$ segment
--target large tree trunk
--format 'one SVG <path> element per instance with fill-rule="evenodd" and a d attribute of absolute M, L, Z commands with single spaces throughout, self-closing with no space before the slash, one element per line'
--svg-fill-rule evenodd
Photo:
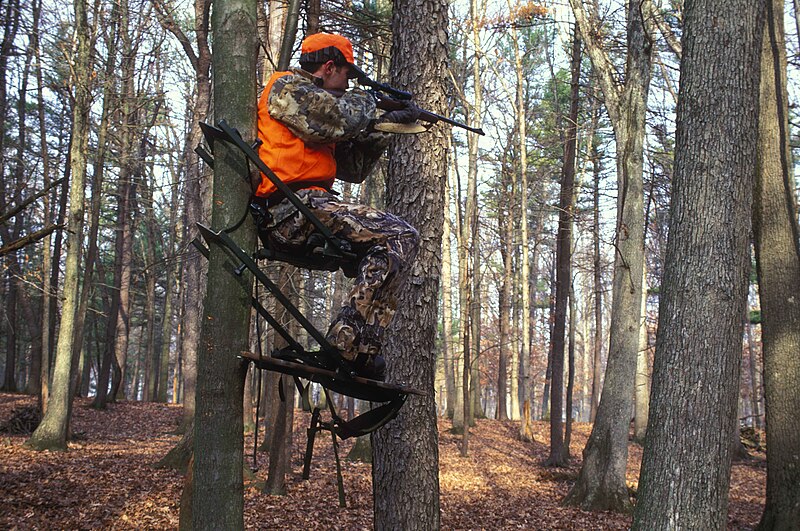
<path fill-rule="evenodd" d="M 765 530 L 794 528 L 800 521 L 800 389 L 800 355 L 800 302 L 796 299 L 800 286 L 800 259 L 795 194 L 796 190 L 789 143 L 788 103 L 782 2 L 767 0 L 767 23 L 764 36 L 761 67 L 759 141 L 753 220 L 761 307 L 766 407 L 767 476 L 766 503 L 759 528 Z"/>
<path fill-rule="evenodd" d="M 736 420 L 743 314 L 745 307 L 749 266 L 749 233 L 757 139 L 759 59 L 763 3 L 746 0 L 700 0 L 686 5 L 677 118 L 675 172 L 659 316 L 649 422 L 633 525 L 633 529 L 725 529 L 727 521 L 731 436 Z"/>
<path fill-rule="evenodd" d="M 238 280 L 224 251 L 212 244 L 210 248 L 209 269 L 197 363 L 197 383 L 191 518 L 194 529 L 243 529 L 243 389 L 246 367 L 235 355 L 249 348 L 249 323 L 253 276 L 247 275 Z M 220 0 L 215 2 L 212 17 L 214 56 L 218 58 L 215 68 L 214 105 L 216 115 L 226 120 L 247 138 L 255 137 L 256 99 L 255 89 L 257 24 L 256 2 L 248 0 Z M 218 141 L 215 146 L 215 158 L 213 194 L 216 199 L 213 206 L 211 225 L 217 230 L 229 228 L 238 222 L 251 194 L 248 168 L 232 147 Z M 228 234 L 243 250 L 253 250 L 255 243 L 255 227 L 248 222 Z"/>
<path fill-rule="evenodd" d="M 71 152 L 72 181 L 70 189 L 70 205 L 68 221 L 68 242 L 64 284 L 64 300 L 57 344 L 52 390 L 45 415 L 26 445 L 37 450 L 53 449 L 66 451 L 70 413 L 74 394 L 71 389 L 73 362 L 73 347 L 75 316 L 78 304 L 79 290 L 78 280 L 84 216 L 84 187 L 91 101 L 91 58 L 87 17 L 85 0 L 74 0 L 74 7 L 78 38 L 78 45 L 74 58 L 75 86 Z"/>
<path fill-rule="evenodd" d="M 447 171 L 447 130 L 436 128 L 426 136 L 407 136 L 396 139 L 392 146 L 387 187 L 387 208 L 415 226 L 420 234 L 421 245 L 407 285 L 399 297 L 398 308 L 386 345 L 389 381 L 402 381 L 427 393 L 424 397 L 410 396 L 396 419 L 373 434 L 373 483 L 374 527 L 378 529 L 438 529 L 440 524 L 438 466 L 438 435 L 434 391 L 435 347 L 438 289 L 441 270 L 441 245 L 443 218 L 443 192 Z M 446 76 L 448 4 L 440 0 L 398 0 L 394 6 L 392 25 L 394 41 L 391 70 L 393 84 L 417 95 L 421 106 L 442 114 L 445 108 L 444 88 L 440 81 Z"/>
<path fill-rule="evenodd" d="M 618 154 L 617 169 L 619 186 L 616 237 L 617 249 L 614 270 L 609 352 L 605 380 L 592 432 L 584 452 L 584 462 L 577 481 L 565 499 L 565 503 L 591 510 L 607 510 L 630 511 L 631 505 L 625 481 L 628 451 L 628 433 L 632 408 L 636 357 L 638 351 L 644 245 L 643 193 L 642 182 L 646 105 L 650 79 L 651 50 L 650 39 L 645 33 L 640 0 L 630 0 L 627 4 L 627 59 L 625 85 L 620 88 L 614 81 L 612 63 L 602 47 L 601 32 L 593 30 L 599 22 L 596 17 L 591 18 L 578 0 L 569 0 L 605 97 L 605 102 L 614 130 Z"/>

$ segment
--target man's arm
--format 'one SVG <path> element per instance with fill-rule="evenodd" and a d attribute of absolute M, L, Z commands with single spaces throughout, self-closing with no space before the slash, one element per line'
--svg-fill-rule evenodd
<path fill-rule="evenodd" d="M 338 143 L 355 137 L 365 130 L 377 116 L 375 99 L 370 95 L 359 89 L 348 91 L 340 96 L 336 96 L 316 85 L 312 80 L 300 75 L 293 74 L 278 78 L 274 83 L 269 95 L 269 112 L 271 116 L 285 125 L 304 142 L 322 144 Z"/>
<path fill-rule="evenodd" d="M 370 174 L 388 145 L 390 138 L 389 134 L 377 132 L 366 133 L 366 132 L 353 139 L 336 144 L 335 155 L 337 167 L 336 178 L 350 183 L 361 183 Z"/>

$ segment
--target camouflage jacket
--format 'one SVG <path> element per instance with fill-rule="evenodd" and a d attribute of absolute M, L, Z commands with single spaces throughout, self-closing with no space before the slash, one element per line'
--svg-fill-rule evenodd
<path fill-rule="evenodd" d="M 388 145 L 390 135 L 370 130 L 370 125 L 378 116 L 375 99 L 368 93 L 359 89 L 350 90 L 339 96 L 319 87 L 311 75 L 296 68 L 292 74 L 277 78 L 270 92 L 268 102 L 270 115 L 285 125 L 299 138 L 307 143 L 325 144 L 336 143 L 335 156 L 337 167 L 337 178 L 350 182 L 362 182 L 370 173 Z"/>

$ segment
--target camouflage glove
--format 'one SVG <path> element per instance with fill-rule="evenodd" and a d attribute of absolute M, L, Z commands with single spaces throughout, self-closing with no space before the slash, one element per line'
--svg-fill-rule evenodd
<path fill-rule="evenodd" d="M 381 117 L 380 122 L 402 123 L 405 124 L 414 122 L 420 117 L 420 109 L 412 102 L 408 101 L 404 108 L 387 112 Z"/>

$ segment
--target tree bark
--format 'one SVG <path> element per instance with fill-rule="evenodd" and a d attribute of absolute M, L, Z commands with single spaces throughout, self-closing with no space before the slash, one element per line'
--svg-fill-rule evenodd
<path fill-rule="evenodd" d="M 687 4 L 682 44 L 681 81 L 677 112 L 676 151 L 669 230 L 662 287 L 651 398 L 651 413 L 645 445 L 633 529 L 725 529 L 727 523 L 731 436 L 736 420 L 742 328 L 750 260 L 749 237 L 758 123 L 758 88 L 763 2 L 703 0 Z"/>
<path fill-rule="evenodd" d="M 800 409 L 800 356 L 800 303 L 797 299 L 797 292 L 800 287 L 800 253 L 798 247 L 796 192 L 789 139 L 786 50 L 784 40 L 783 3 L 775 0 L 766 0 L 767 11 L 761 59 L 761 69 L 758 153 L 753 218 L 753 223 L 761 307 L 766 410 L 767 476 L 766 504 L 758 528 L 762 530 L 791 529 L 800 523 L 800 420 L 797 413 Z"/>
<path fill-rule="evenodd" d="M 249 348 L 249 323 L 252 289 L 252 276 L 237 277 L 225 252 L 213 243 L 210 247 L 209 269 L 197 362 L 197 382 L 192 503 L 192 521 L 194 529 L 243 529 L 243 389 L 246 367 L 235 355 Z M 218 118 L 224 118 L 247 138 L 255 138 L 257 30 L 256 2 L 249 0 L 221 0 L 215 2 L 212 17 L 214 56 L 219 59 L 215 65 L 214 108 Z M 212 227 L 219 231 L 234 226 L 239 220 L 251 193 L 249 169 L 232 146 L 219 142 L 215 145 Z M 253 250 L 255 243 L 255 227 L 248 222 L 228 234 L 245 251 Z"/>
<path fill-rule="evenodd" d="M 440 525 L 438 463 L 438 435 L 434 389 L 435 349 L 443 218 L 442 200 L 447 171 L 447 131 L 439 126 L 425 137 L 410 135 L 396 139 L 391 147 L 387 187 L 387 207 L 419 230 L 421 245 L 406 286 L 398 299 L 398 308 L 386 345 L 389 381 L 402 381 L 427 393 L 424 397 L 410 396 L 396 419 L 373 434 L 373 483 L 374 527 L 378 529 L 416 529 L 437 530 Z M 441 0 L 399 0 L 394 5 L 392 27 L 394 40 L 391 69 L 392 84 L 418 95 L 420 105 L 436 112 L 445 112 L 444 88 L 440 81 L 446 76 L 448 4 Z"/>

